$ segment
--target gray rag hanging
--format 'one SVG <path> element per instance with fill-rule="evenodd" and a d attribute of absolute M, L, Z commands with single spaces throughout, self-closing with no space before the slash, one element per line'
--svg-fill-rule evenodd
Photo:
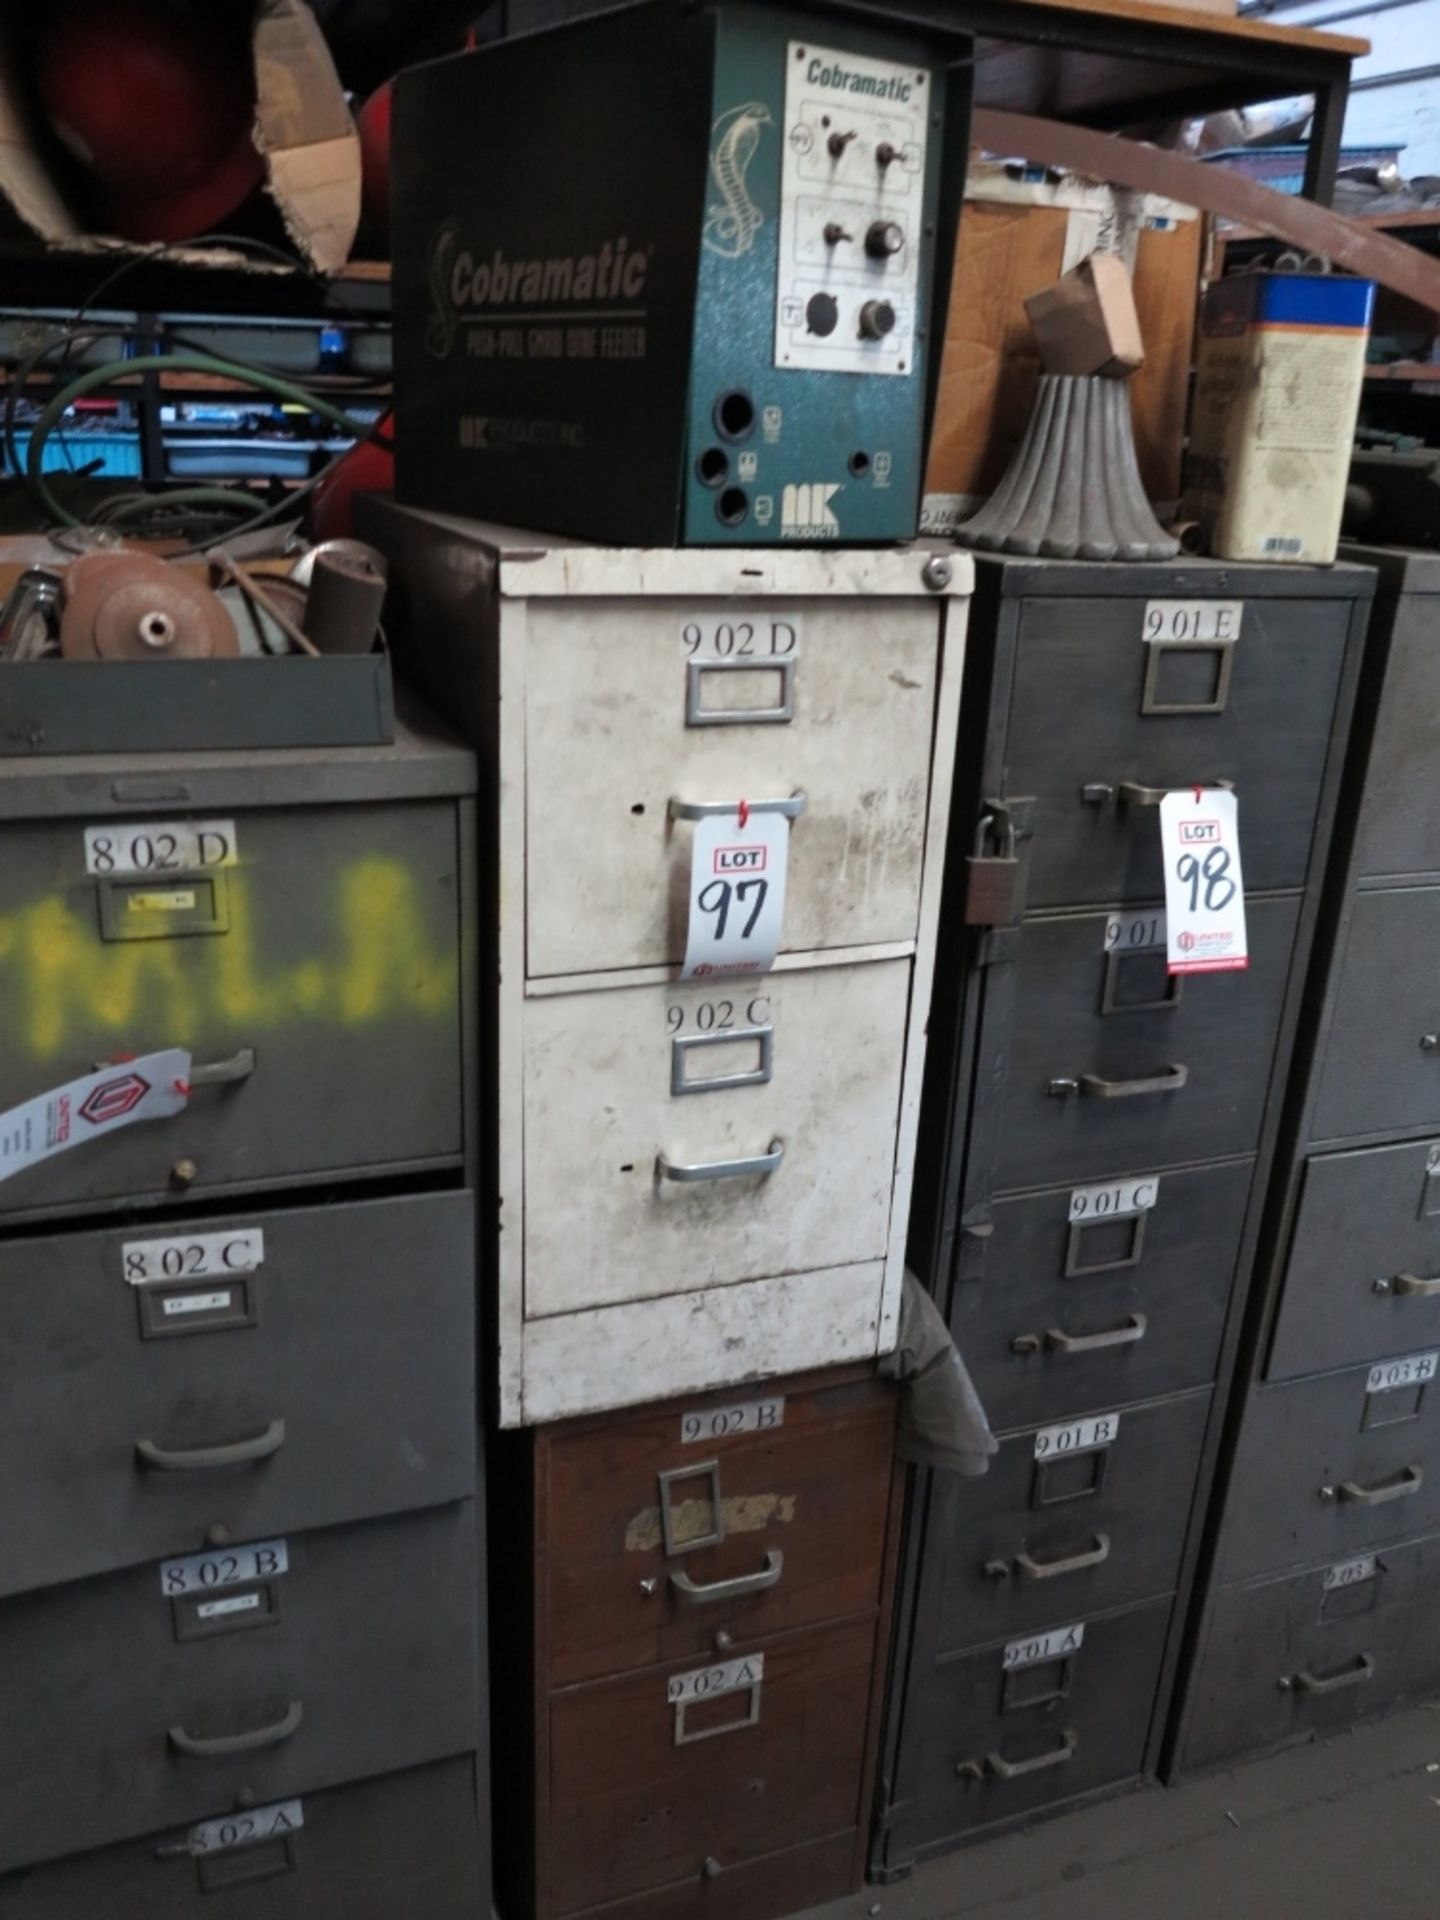
<path fill-rule="evenodd" d="M 979 1397 L 939 1308 L 913 1274 L 905 1272 L 897 1349 L 878 1363 L 881 1376 L 894 1379 L 902 1386 L 897 1434 L 897 1455 L 917 1465 L 947 1469 L 971 1476 L 984 1474 L 998 1447 Z"/>

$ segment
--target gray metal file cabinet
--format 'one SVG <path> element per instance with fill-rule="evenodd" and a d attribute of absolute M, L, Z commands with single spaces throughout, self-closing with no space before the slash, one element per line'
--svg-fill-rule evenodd
<path fill-rule="evenodd" d="M 1349 556 L 1379 570 L 1375 612 L 1358 698 L 1335 851 L 1257 1267 L 1257 1290 L 1242 1358 L 1245 1398 L 1233 1422 L 1169 1766 L 1177 1774 L 1329 1732 L 1440 1687 L 1440 1643 L 1432 1619 L 1440 1580 L 1440 1080 L 1440 1004 L 1434 964 L 1440 914 L 1440 559 L 1428 554 L 1353 548 Z"/>
<path fill-rule="evenodd" d="M 883 1881 L 966 1839 L 1151 1777 L 1193 1569 L 1257 1216 L 1254 1198 L 1277 1124 L 1373 580 L 1368 571 L 979 561 L 910 1241 L 911 1260 L 943 1305 L 1001 1444 L 985 1478 L 919 1474 L 912 1491 L 871 1868 Z M 1168 976 L 1158 806 L 1167 790 L 1227 784 L 1238 794 L 1250 956 L 1246 971 Z"/>
<path fill-rule="evenodd" d="M 418 716 L 385 748 L 0 761 L 0 1531 L 0 1912 L 17 1920 L 180 1920 L 220 1902 L 229 1917 L 392 1920 L 469 1920 L 489 1898 L 483 1560 L 475 1365 L 474 760 Z"/>

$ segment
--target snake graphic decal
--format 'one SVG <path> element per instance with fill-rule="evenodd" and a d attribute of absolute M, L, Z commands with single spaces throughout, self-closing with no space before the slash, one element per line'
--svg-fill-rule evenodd
<path fill-rule="evenodd" d="M 720 199 L 708 206 L 702 244 L 710 251 L 725 258 L 736 259 L 751 251 L 765 218 L 747 190 L 746 179 L 765 126 L 772 124 L 772 115 L 765 103 L 753 101 L 726 111 L 713 123 L 710 162 L 711 182 Z"/>

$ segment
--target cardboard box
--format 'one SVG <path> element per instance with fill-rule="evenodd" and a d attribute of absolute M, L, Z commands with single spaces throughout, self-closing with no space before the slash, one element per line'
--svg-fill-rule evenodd
<path fill-rule="evenodd" d="M 265 188 L 298 252 L 319 272 L 337 272 L 349 258 L 360 216 L 361 165 L 359 143 L 343 90 L 319 25 L 304 0 L 259 0 L 252 42 L 258 91 L 254 140 L 266 163 Z M 28 230 L 48 244 L 68 251 L 130 255 L 151 251 L 140 243 L 86 231 L 46 168 L 43 143 L 35 140 L 29 106 L 12 49 L 0 41 L 0 199 Z M 252 257 L 229 249 L 176 247 L 169 256 L 190 263 L 265 271 Z"/>
<path fill-rule="evenodd" d="M 1132 283 L 1145 351 L 1145 364 L 1129 381 L 1141 478 L 1152 501 L 1174 503 L 1178 496 L 1201 261 L 1202 225 L 1192 210 L 1156 196 L 1125 194 L 1065 176 L 1057 181 L 1042 170 L 1016 179 L 1001 167 L 972 165 L 960 227 L 928 459 L 922 522 L 927 531 L 946 532 L 975 509 L 1002 479 L 1028 419 L 1042 366 L 1023 303 L 1101 245 L 1114 246 L 1132 264 Z"/>
<path fill-rule="evenodd" d="M 1053 374 L 1084 377 L 1100 375 L 1123 377 L 1143 365 L 1144 349 L 1128 269 L 1118 254 L 1101 251 L 1090 256 L 1049 287 L 1026 299 L 1025 305 L 1045 372 Z"/>

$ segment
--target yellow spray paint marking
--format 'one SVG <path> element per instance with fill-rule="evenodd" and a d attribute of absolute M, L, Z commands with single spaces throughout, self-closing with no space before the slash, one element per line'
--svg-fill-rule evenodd
<path fill-rule="evenodd" d="M 102 942 L 94 919 L 52 895 L 0 919 L 0 1021 L 35 1057 L 51 1057 L 98 1030 L 122 1040 L 160 1031 L 169 1045 L 191 1046 L 217 1025 L 257 1031 L 311 1019 L 354 1028 L 398 1016 L 438 1016 L 454 1006 L 459 987 L 456 949 L 434 943 L 427 932 L 415 881 L 402 862 L 377 855 L 352 862 L 333 878 L 333 945 L 292 965 L 266 970 L 257 953 L 249 883 L 240 872 L 230 872 L 230 932 L 184 939 Z"/>
<path fill-rule="evenodd" d="M 761 1531 L 772 1524 L 793 1524 L 796 1505 L 795 1495 L 764 1494 L 721 1498 L 725 1536 Z M 671 1504 L 672 1536 L 677 1544 L 709 1537 L 716 1530 L 712 1502 L 702 1499 L 685 1499 Z M 654 1506 L 640 1510 L 630 1521 L 625 1538 L 626 1551 L 647 1553 L 662 1545 L 664 1537 L 660 1509 Z"/>

